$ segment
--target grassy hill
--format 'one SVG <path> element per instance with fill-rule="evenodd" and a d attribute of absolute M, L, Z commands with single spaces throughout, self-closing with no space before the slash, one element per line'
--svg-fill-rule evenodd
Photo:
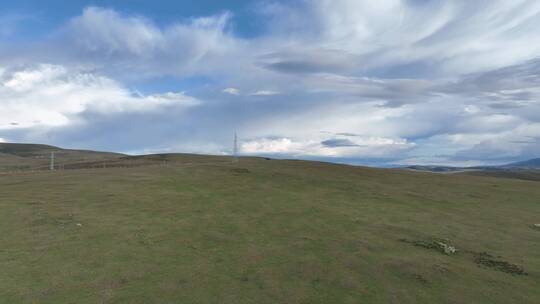
<path fill-rule="evenodd" d="M 63 150 L 60 148 L 48 145 L 34 144 L 12 143 L 0 143 L 0 152 L 6 154 L 16 155 L 22 157 L 34 157 L 43 155 L 45 153 L 52 151 Z"/>
<path fill-rule="evenodd" d="M 479 176 L 488 176 L 502 178 L 509 178 L 527 180 L 536 181 L 540 181 L 540 169 L 520 169 L 516 170 L 493 170 L 475 171 L 471 171 L 464 174 Z"/>
<path fill-rule="evenodd" d="M 8 170 L 44 170 L 49 168 L 50 156 L 53 151 L 55 155 L 56 168 L 60 168 L 78 163 L 95 162 L 106 160 L 113 160 L 125 155 L 116 153 L 81 150 L 63 149 L 55 146 L 35 144 L 9 143 L 0 143 L 0 172 Z"/>
<path fill-rule="evenodd" d="M 392 169 L 375 169 L 313 162 L 268 160 L 257 158 L 242 158 L 239 163 L 232 163 L 230 158 L 187 155 L 157 155 L 134 157 L 117 156 L 105 169 L 86 166 L 80 169 L 0 174 L 0 270 L 0 302 L 15 303 L 540 303 L 540 231 L 533 225 L 540 222 L 540 189 L 539 182 L 462 174 L 438 174 Z M 449 245 L 458 249 L 454 254 L 443 253 Z"/>

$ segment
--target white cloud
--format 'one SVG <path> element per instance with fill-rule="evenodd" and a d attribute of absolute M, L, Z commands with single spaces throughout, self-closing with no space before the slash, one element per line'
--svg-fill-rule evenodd
<path fill-rule="evenodd" d="M 241 151 L 245 153 L 279 153 L 296 154 L 301 151 L 304 146 L 298 143 L 294 143 L 291 139 L 287 138 L 283 138 L 271 139 L 264 138 L 259 140 L 253 140 L 245 142 L 241 144 Z"/>
<path fill-rule="evenodd" d="M 277 95 L 281 94 L 277 91 L 269 90 L 259 90 L 249 95 L 256 96 L 268 96 Z"/>
<path fill-rule="evenodd" d="M 62 66 L 54 65 L 39 65 L 34 67 L 18 70 L 5 71 L 0 77 L 0 129 L 11 129 L 28 128 L 39 125 L 44 126 L 62 126 L 77 120 L 78 115 L 86 111 L 92 111 L 106 114 L 122 112 L 129 112 L 150 111 L 173 104 L 189 106 L 198 104 L 197 100 L 182 93 L 170 93 L 142 96 L 137 96 L 112 79 L 94 74 L 77 71 L 72 71 Z"/>
<path fill-rule="evenodd" d="M 87 7 L 81 15 L 72 19 L 60 38 L 68 46 L 67 51 L 68 55 L 102 70 L 110 71 L 129 77 L 151 77 L 164 74 L 181 75 L 201 72 L 206 67 L 214 72 L 216 67 L 234 65 L 234 60 L 226 59 L 234 56 L 241 42 L 227 33 L 227 27 L 232 14 L 227 12 L 217 15 L 208 17 L 192 18 L 185 22 L 178 22 L 165 27 L 160 27 L 150 20 L 142 16 L 121 14 L 114 10 L 95 7 Z"/>
<path fill-rule="evenodd" d="M 483 134 L 460 134 L 458 138 L 453 139 L 469 144 L 466 149 L 463 149 L 457 153 L 457 156 L 462 159 L 470 158 L 475 159 L 481 159 L 488 160 L 502 158 L 513 158 L 521 156 L 525 156 L 529 158 L 533 158 L 537 157 L 540 150 L 540 123 L 521 123 L 515 127 L 502 130 L 500 132 Z"/>
<path fill-rule="evenodd" d="M 226 88 L 222 90 L 222 92 L 227 94 L 234 95 L 238 95 L 240 94 L 240 90 L 236 88 Z"/>
<path fill-rule="evenodd" d="M 415 157 L 403 159 L 396 161 L 390 162 L 390 164 L 395 165 L 407 165 L 412 166 L 410 165 L 441 166 L 453 166 L 462 167 L 479 166 L 493 163 L 488 163 L 484 160 L 478 161 L 480 160 L 453 160 L 446 157 L 431 156 L 427 157 L 423 157 Z M 497 164 L 496 162 L 492 164 Z"/>
<path fill-rule="evenodd" d="M 273 66 L 284 72 L 294 70 L 314 71 L 333 67 L 339 70 L 353 72 L 359 69 L 373 69 L 419 62 L 428 63 L 431 69 L 450 74 L 476 72 L 515 64 L 535 58 L 540 50 L 540 43 L 531 43 L 531 41 L 540 41 L 540 33 L 536 30 L 540 25 L 540 3 L 536 1 L 510 1 L 500 0 L 487 2 L 473 1 L 433 1 L 418 3 L 414 1 L 384 0 L 375 4 L 354 0 L 321 0 L 317 1 L 302 1 L 300 6 L 272 5 L 265 10 L 273 16 L 275 34 L 285 41 L 280 49 L 275 50 L 278 57 Z"/>
<path fill-rule="evenodd" d="M 349 145 L 343 146 L 335 146 L 327 145 L 319 138 L 297 140 L 289 138 L 262 138 L 244 141 L 241 145 L 241 152 L 248 154 L 271 154 L 299 156 L 326 157 L 385 157 L 392 156 L 396 153 L 406 151 L 415 146 L 403 139 L 396 139 L 376 137 L 368 137 L 366 138 L 358 138 Z"/>
<path fill-rule="evenodd" d="M 73 33 L 75 41 L 80 48 L 92 52 L 102 52 L 109 55 L 120 54 L 141 56 L 156 51 L 164 41 L 163 33 L 149 21 L 142 17 L 133 17 L 122 16 L 113 10 L 94 7 L 90 7 L 85 9 L 82 15 L 72 20 L 69 28 Z"/>

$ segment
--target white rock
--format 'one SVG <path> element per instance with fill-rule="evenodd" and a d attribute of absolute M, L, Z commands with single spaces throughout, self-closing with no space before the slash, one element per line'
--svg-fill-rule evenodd
<path fill-rule="evenodd" d="M 437 242 L 438 245 L 443 249 L 444 253 L 448 255 L 456 253 L 456 249 L 455 247 L 441 242 Z"/>

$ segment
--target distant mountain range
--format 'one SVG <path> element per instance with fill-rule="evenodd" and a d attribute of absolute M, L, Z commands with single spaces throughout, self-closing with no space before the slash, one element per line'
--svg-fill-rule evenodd
<path fill-rule="evenodd" d="M 428 166 L 422 165 L 415 165 L 405 167 L 408 169 L 420 171 L 439 172 L 443 173 L 446 172 L 451 173 L 451 172 L 474 171 L 505 171 L 512 170 L 510 171 L 521 170 L 540 170 L 540 158 L 536 158 L 530 160 L 502 165 L 496 166 L 484 166 L 462 167 L 443 166 L 429 165 Z"/>
<path fill-rule="evenodd" d="M 534 158 L 536 159 L 526 160 L 528 161 L 517 162 L 501 166 L 503 168 L 509 168 L 528 169 L 540 169 L 540 158 Z"/>

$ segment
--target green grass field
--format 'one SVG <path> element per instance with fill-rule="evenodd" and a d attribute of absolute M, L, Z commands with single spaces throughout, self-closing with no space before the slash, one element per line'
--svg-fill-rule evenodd
<path fill-rule="evenodd" d="M 235 164 L 225 157 L 169 156 L 167 164 L 141 166 L 0 174 L 0 303 L 505 303 L 540 303 L 540 231 L 532 226 L 540 221 L 540 183 L 536 181 L 458 174 L 439 174 L 367 168 L 299 161 L 283 161 L 246 158 Z M 458 248 L 456 254 L 447 255 L 429 246 L 435 238 Z"/>

